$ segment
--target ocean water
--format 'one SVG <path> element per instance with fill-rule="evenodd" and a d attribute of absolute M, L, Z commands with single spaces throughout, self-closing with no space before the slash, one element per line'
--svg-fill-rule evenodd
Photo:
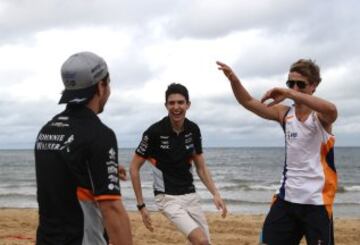
<path fill-rule="evenodd" d="M 283 166 L 284 154 L 283 148 L 205 148 L 204 155 L 213 178 L 231 213 L 267 214 L 272 196 L 279 186 Z M 0 150 L 0 207 L 19 208 L 37 208 L 36 187 L 33 150 Z M 339 185 L 334 207 L 334 217 L 355 217 L 360 218 L 360 147 L 335 148 L 335 157 L 337 170 L 339 178 Z M 152 177 L 149 165 L 145 164 L 141 171 L 141 176 L 145 201 L 150 210 L 156 210 L 153 200 Z M 205 211 L 213 212 L 217 211 L 214 205 L 210 194 L 201 182 L 194 171 L 195 185 L 202 200 L 202 205 Z M 129 210 L 136 210 L 136 203 L 130 180 L 121 183 L 121 189 L 125 206 Z M 119 161 L 127 167 L 135 149 L 119 149 Z"/>

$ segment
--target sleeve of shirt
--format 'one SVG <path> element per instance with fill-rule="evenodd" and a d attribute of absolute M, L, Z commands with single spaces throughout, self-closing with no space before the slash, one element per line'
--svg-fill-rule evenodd
<path fill-rule="evenodd" d="M 150 156 L 151 156 L 154 151 L 154 142 L 155 142 L 154 138 L 154 134 L 150 128 L 143 133 L 141 141 L 135 151 L 135 153 L 142 157 L 146 159 Z"/>
<path fill-rule="evenodd" d="M 194 141 L 195 153 L 197 154 L 201 154 L 203 153 L 202 142 L 202 138 L 201 134 L 200 129 L 195 123 L 194 134 Z"/>
<path fill-rule="evenodd" d="M 89 151 L 90 157 L 88 163 L 89 178 L 91 183 L 93 194 L 96 200 L 105 200 L 120 199 L 120 189 L 118 173 L 118 150 L 116 137 L 112 130 L 109 129 L 104 132 L 98 133 L 96 140 L 91 146 Z"/>

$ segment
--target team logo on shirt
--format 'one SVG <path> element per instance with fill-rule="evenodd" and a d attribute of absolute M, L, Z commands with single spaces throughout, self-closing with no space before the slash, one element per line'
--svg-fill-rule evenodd
<path fill-rule="evenodd" d="M 169 136 L 160 136 L 160 149 L 170 149 L 170 147 Z"/>
<path fill-rule="evenodd" d="M 118 177 L 115 175 L 109 175 L 108 178 L 110 182 L 117 183 L 118 181 Z"/>
<path fill-rule="evenodd" d="M 111 190 L 115 190 L 113 189 L 120 190 L 119 186 L 116 184 L 111 183 L 108 185 L 108 189 Z"/>
<path fill-rule="evenodd" d="M 286 131 L 286 136 L 287 140 L 292 141 L 290 140 L 294 140 L 298 137 L 298 133 L 296 132 L 294 132 Z"/>
<path fill-rule="evenodd" d="M 62 134 L 46 134 L 40 133 L 38 136 L 36 144 L 36 149 L 39 150 L 57 151 L 62 150 L 66 148 L 67 152 L 70 152 L 70 147 L 69 149 L 70 144 L 74 141 L 74 135 L 69 136 L 66 140 L 66 135 Z"/>
<path fill-rule="evenodd" d="M 58 128 L 65 127 L 69 127 L 70 125 L 66 123 L 60 122 L 54 122 L 50 124 L 52 125 L 50 126 L 56 127 L 60 127 Z"/>
<path fill-rule="evenodd" d="M 109 161 L 107 161 L 106 164 L 108 166 L 112 165 L 113 166 L 117 166 L 117 163 L 115 161 L 111 160 Z"/>
<path fill-rule="evenodd" d="M 136 150 L 136 152 L 140 153 L 140 154 L 144 155 L 148 147 L 148 145 L 149 137 L 146 135 L 144 135 L 141 141 L 139 146 Z"/>
<path fill-rule="evenodd" d="M 115 152 L 114 148 L 111 148 L 109 151 L 109 159 L 114 160 L 116 160 L 116 150 Z"/>
<path fill-rule="evenodd" d="M 107 169 L 109 174 L 117 174 L 118 173 L 118 169 L 114 166 L 108 166 Z"/>
<path fill-rule="evenodd" d="M 70 152 L 70 147 L 69 149 L 70 144 L 74 141 L 74 135 L 72 134 L 63 144 L 63 146 L 59 149 L 62 150 L 66 148 L 67 152 Z"/>
<path fill-rule="evenodd" d="M 194 148 L 192 133 L 191 132 L 185 135 L 185 146 L 186 150 L 188 150 Z"/>

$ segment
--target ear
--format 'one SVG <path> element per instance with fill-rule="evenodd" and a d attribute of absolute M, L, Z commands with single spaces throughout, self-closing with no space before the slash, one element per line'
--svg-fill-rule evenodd
<path fill-rule="evenodd" d="M 102 96 L 105 92 L 105 90 L 104 81 L 99 81 L 97 84 L 97 88 L 96 93 L 98 96 Z"/>
<path fill-rule="evenodd" d="M 317 86 L 318 85 L 313 84 L 312 87 L 313 87 L 312 92 L 312 94 L 315 93 Z"/>
<path fill-rule="evenodd" d="M 188 101 L 187 105 L 187 109 L 189 109 L 191 105 L 191 101 Z"/>

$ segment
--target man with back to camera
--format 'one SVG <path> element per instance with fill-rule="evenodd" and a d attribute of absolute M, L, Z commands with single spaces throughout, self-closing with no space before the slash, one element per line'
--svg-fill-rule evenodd
<path fill-rule="evenodd" d="M 282 176 L 281 185 L 274 199 L 273 203 L 264 223 L 260 244 L 277 245 L 292 245 L 299 244 L 304 234 L 308 244 L 314 245 L 323 244 L 329 245 L 334 244 L 333 219 L 333 214 L 332 210 L 337 186 L 337 176 L 334 161 L 334 146 L 335 138 L 332 134 L 332 125 L 337 117 L 337 110 L 335 104 L 313 95 L 321 80 L 319 67 L 311 60 L 301 59 L 291 65 L 286 84 L 289 88 L 274 88 L 266 92 L 261 101 L 256 100 L 248 93 L 230 67 L 223 63 L 217 62 L 219 67 L 230 81 L 234 95 L 241 105 L 263 118 L 276 121 L 282 125 L 285 135 L 285 161 Z M 291 107 L 280 104 L 284 99 L 292 99 L 294 103 Z M 270 99 L 274 100 L 267 105 L 263 103 Z"/>
<path fill-rule="evenodd" d="M 188 91 L 184 85 L 174 83 L 169 85 L 165 95 L 165 106 L 168 112 L 168 116 L 149 127 L 144 133 L 141 142 L 136 150 L 130 166 L 130 173 L 132 182 L 138 205 L 137 206 L 142 216 L 144 225 L 151 231 L 153 231 L 152 221 L 143 199 L 139 172 L 145 161 L 149 161 L 153 170 L 155 202 L 158 208 L 187 238 L 193 245 L 198 244 L 205 245 L 210 244 L 210 238 L 208 225 L 204 214 L 200 205 L 200 200 L 195 191 L 195 187 L 193 183 L 192 166 L 192 162 L 194 162 L 197 172 L 201 180 L 213 196 L 214 203 L 218 209 L 222 210 L 222 217 L 225 217 L 227 212 L 226 206 L 221 197 L 211 177 L 210 172 L 205 163 L 203 155 L 200 129 L 196 124 L 186 118 L 186 112 L 190 106 Z"/>
<path fill-rule="evenodd" d="M 121 200 L 119 181 L 118 177 L 125 179 L 126 175 L 124 168 L 118 165 L 118 150 L 116 137 L 113 131 L 101 122 L 97 115 L 102 112 L 110 94 L 110 79 L 107 66 L 104 60 L 96 54 L 89 52 L 80 52 L 69 57 L 62 66 L 61 74 L 65 89 L 59 102 L 67 104 L 66 109 L 51 119 L 40 131 L 37 137 L 35 147 L 35 158 L 37 189 L 37 197 L 39 205 L 39 225 L 37 231 L 36 244 L 40 245 L 44 244 L 95 245 L 107 244 L 104 234 L 105 229 L 113 245 L 131 245 L 132 241 L 129 218 Z"/>

